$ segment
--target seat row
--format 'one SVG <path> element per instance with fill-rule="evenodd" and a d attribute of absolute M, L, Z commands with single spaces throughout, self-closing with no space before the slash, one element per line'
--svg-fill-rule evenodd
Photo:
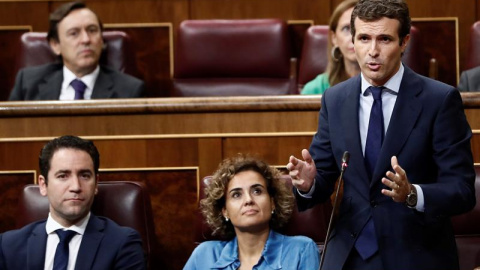
<path fill-rule="evenodd" d="M 305 33 L 302 51 L 298 59 L 294 59 L 292 55 L 293 42 L 286 22 L 279 19 L 254 19 L 250 20 L 188 20 L 181 23 L 177 30 L 174 52 L 174 64 L 173 87 L 170 96 L 218 96 L 298 94 L 305 83 L 311 80 L 317 75 L 325 71 L 327 63 L 328 26 L 322 25 L 311 26 Z M 129 37 L 126 33 L 119 31 L 104 31 L 105 47 L 100 63 L 132 75 L 138 75 Z M 27 32 L 21 38 L 21 50 L 16 65 L 17 69 L 52 62 L 57 59 L 49 47 L 45 33 L 35 32 Z M 414 70 L 419 71 L 422 48 L 417 28 L 412 28 L 410 45 L 404 57 L 404 62 Z"/>
<path fill-rule="evenodd" d="M 91 210 L 94 214 L 108 217 L 123 226 L 128 226 L 138 230 L 143 240 L 143 245 L 150 269 L 156 269 L 155 261 L 151 254 L 156 254 L 157 246 L 149 192 L 145 184 L 139 182 L 117 181 L 99 182 L 98 187 L 99 191 Z M 480 203 L 471 212 L 452 218 L 453 229 L 455 233 L 460 263 L 460 269 L 472 269 L 480 264 L 480 218 Z M 331 203 L 327 202 L 316 206 L 304 212 L 298 212 L 295 206 L 291 219 L 281 232 L 287 235 L 304 235 L 313 239 L 322 250 L 332 208 Z M 16 226 L 21 227 L 34 221 L 45 219 L 48 215 L 49 209 L 48 199 L 40 194 L 38 185 L 26 185 L 19 199 Z M 202 215 L 198 212 L 193 241 L 197 244 L 201 242 L 218 238 L 212 236 L 211 231 L 205 223 Z M 477 165 L 475 186 L 477 201 L 480 201 L 480 168 Z M 200 184 L 200 199 L 204 198 L 204 190 L 212 177 L 205 177 Z M 288 187 L 292 187 L 291 180 L 288 175 L 283 175 L 282 179 Z"/>

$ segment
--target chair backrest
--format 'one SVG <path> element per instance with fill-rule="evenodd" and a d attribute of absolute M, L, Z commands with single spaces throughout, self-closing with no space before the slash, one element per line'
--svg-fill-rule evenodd
<path fill-rule="evenodd" d="M 315 25 L 308 28 L 305 35 L 299 66 L 298 83 L 300 90 L 307 83 L 312 80 L 318 75 L 325 72 L 328 62 L 328 47 L 329 25 Z"/>
<path fill-rule="evenodd" d="M 326 69 L 328 62 L 328 47 L 329 25 L 315 25 L 308 28 L 305 35 L 299 66 L 298 81 L 298 92 L 302 89 L 305 84 L 312 80 L 318 75 L 326 71 Z M 412 26 L 410 33 L 410 42 L 402 59 L 404 63 L 418 73 L 422 73 L 425 68 L 422 62 L 422 55 L 423 49 L 422 42 L 418 28 Z"/>
<path fill-rule="evenodd" d="M 315 241 L 320 248 L 322 249 L 328 226 L 330 215 L 332 208 L 330 201 L 323 204 L 319 204 L 312 208 L 302 212 L 298 211 L 295 204 L 293 213 L 290 219 L 286 225 L 280 232 L 286 235 L 303 235 L 309 237 Z M 195 236 L 194 240 L 196 244 L 209 240 L 217 240 L 222 238 L 216 236 L 212 236 L 211 230 L 205 222 L 203 217 L 200 212 L 198 212 L 196 226 Z M 204 188 L 207 187 L 211 180 L 211 176 L 204 177 L 200 183 L 199 200 L 205 198 Z M 286 184 L 289 189 L 292 189 L 291 177 L 287 175 L 282 175 L 282 181 Z"/>
<path fill-rule="evenodd" d="M 478 203 L 480 200 L 480 167 L 477 165 L 475 169 L 476 173 L 475 188 L 477 203 L 473 210 L 469 212 L 452 218 L 452 222 L 456 239 L 460 265 L 460 270 L 472 269 L 480 265 L 480 204 Z"/>
<path fill-rule="evenodd" d="M 129 37 L 125 32 L 117 31 L 106 31 L 102 32 L 105 45 L 100 60 L 100 64 L 103 64 L 121 72 L 136 76 L 138 75 L 134 55 L 131 46 Z M 18 70 L 25 67 L 40 65 L 54 62 L 60 60 L 52 51 L 47 40 L 47 32 L 27 32 L 22 35 L 20 53 L 17 59 L 16 66 Z"/>
<path fill-rule="evenodd" d="M 465 55 L 465 70 L 473 68 L 477 66 L 480 66 L 480 21 L 476 21 L 471 27 L 470 30 L 469 38 L 469 42 L 467 46 L 467 52 Z"/>
<path fill-rule="evenodd" d="M 151 255 L 155 253 L 156 248 L 156 239 L 150 197 L 146 186 L 142 182 L 119 181 L 106 181 L 98 183 L 98 193 L 95 197 L 91 212 L 96 215 L 108 217 L 120 225 L 130 227 L 135 229 L 140 233 L 143 243 L 143 247 L 147 260 L 148 265 L 150 265 Z M 16 224 L 19 228 L 29 223 L 47 218 L 49 211 L 49 203 L 47 197 L 42 196 L 38 185 L 27 185 L 20 196 L 18 204 L 18 212 Z"/>
<path fill-rule="evenodd" d="M 251 19 L 247 20 L 187 20 L 182 22 L 177 30 L 177 39 L 175 43 L 174 78 L 173 77 L 174 91 L 173 96 L 223 96 L 268 95 L 290 94 L 295 92 L 295 78 L 291 78 L 291 67 L 290 60 L 291 56 L 290 43 L 286 22 L 278 19 Z"/>

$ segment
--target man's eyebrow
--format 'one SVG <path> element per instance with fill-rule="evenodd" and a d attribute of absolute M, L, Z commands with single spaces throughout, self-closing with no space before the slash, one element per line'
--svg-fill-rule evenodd
<path fill-rule="evenodd" d="M 66 169 L 64 170 L 59 170 L 54 173 L 54 174 L 65 173 L 71 173 L 71 170 Z"/>

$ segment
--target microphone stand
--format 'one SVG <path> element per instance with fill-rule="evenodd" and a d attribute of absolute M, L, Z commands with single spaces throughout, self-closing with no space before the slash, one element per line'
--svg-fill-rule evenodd
<path fill-rule="evenodd" d="M 342 158 L 342 163 L 341 168 L 340 175 L 338 179 L 338 183 L 337 187 L 333 206 L 330 218 L 324 245 L 323 251 L 321 257 L 320 265 L 319 270 L 322 270 L 323 265 L 326 251 L 327 251 L 327 247 L 328 241 L 330 235 L 331 229 L 334 219 L 336 219 L 336 215 L 338 206 L 338 201 L 337 203 L 340 188 L 342 184 L 343 180 L 343 175 L 345 171 L 348 166 L 350 155 L 348 151 L 345 151 Z"/>

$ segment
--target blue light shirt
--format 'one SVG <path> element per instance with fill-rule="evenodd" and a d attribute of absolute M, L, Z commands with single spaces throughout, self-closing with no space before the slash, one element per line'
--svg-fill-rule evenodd
<path fill-rule="evenodd" d="M 320 257 L 316 243 L 308 237 L 302 236 L 286 236 L 275 232 L 271 230 L 263 251 L 259 261 L 252 270 L 292 269 L 307 270 L 318 269 Z M 194 250 L 188 261 L 183 269 L 188 270 L 224 269 L 237 270 L 240 266 L 237 237 L 229 241 L 208 241 L 201 244 Z"/>

